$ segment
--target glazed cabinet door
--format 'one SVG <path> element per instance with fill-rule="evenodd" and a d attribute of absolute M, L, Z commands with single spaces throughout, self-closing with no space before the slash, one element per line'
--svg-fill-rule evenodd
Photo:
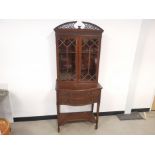
<path fill-rule="evenodd" d="M 72 81 L 76 80 L 76 76 L 77 76 L 76 72 L 77 68 L 77 60 L 76 56 L 77 50 L 77 38 L 73 36 L 58 36 L 57 41 L 57 54 L 58 72 L 58 76 L 59 80 L 66 81 Z"/>
<path fill-rule="evenodd" d="M 96 37 L 81 37 L 80 56 L 80 81 L 96 81 L 97 79 L 98 66 L 99 60 L 100 41 L 100 38 Z"/>

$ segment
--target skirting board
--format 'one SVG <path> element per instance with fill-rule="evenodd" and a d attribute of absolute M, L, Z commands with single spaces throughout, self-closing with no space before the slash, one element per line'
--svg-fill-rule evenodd
<path fill-rule="evenodd" d="M 48 115 L 44 116 L 39 116 L 25 117 L 16 117 L 14 118 L 14 122 L 30 121 L 45 120 L 52 119 L 56 119 L 57 117 L 57 115 Z M 109 112 L 101 112 L 100 111 L 99 116 L 106 116 L 113 115 L 122 114 L 125 112 L 123 111 L 111 111 Z M 147 108 L 144 108 L 140 109 L 132 109 L 132 112 L 147 112 L 151 109 Z"/>

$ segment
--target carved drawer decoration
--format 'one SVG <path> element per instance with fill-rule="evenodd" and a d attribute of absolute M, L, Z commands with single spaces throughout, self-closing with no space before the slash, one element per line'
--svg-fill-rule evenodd
<path fill-rule="evenodd" d="M 85 105 L 94 103 L 98 101 L 99 99 L 101 90 L 97 89 L 95 90 L 84 90 L 68 91 L 69 90 L 63 91 L 65 90 L 61 91 L 60 89 L 59 94 L 59 104 L 62 105 L 69 105 L 74 106 Z"/>

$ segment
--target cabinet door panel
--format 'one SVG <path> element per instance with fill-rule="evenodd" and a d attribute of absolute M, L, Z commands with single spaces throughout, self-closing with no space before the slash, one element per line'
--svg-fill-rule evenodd
<path fill-rule="evenodd" d="M 59 37 L 58 42 L 57 40 L 58 44 L 58 53 L 59 61 L 58 59 L 59 63 L 59 79 L 62 80 L 75 80 L 76 78 L 76 38 L 72 37 Z"/>
<path fill-rule="evenodd" d="M 82 38 L 81 41 L 81 65 L 80 80 L 85 81 L 95 81 L 97 78 L 97 69 L 98 61 L 99 45 L 99 39 L 97 38 Z"/>

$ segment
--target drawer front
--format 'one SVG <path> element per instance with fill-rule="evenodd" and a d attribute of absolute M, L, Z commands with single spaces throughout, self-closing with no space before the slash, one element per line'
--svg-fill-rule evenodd
<path fill-rule="evenodd" d="M 101 91 L 100 89 L 95 89 L 97 90 L 78 91 L 61 91 L 63 90 L 58 91 L 58 103 L 61 105 L 66 105 L 77 106 L 91 104 L 97 102 L 99 100 Z"/>

